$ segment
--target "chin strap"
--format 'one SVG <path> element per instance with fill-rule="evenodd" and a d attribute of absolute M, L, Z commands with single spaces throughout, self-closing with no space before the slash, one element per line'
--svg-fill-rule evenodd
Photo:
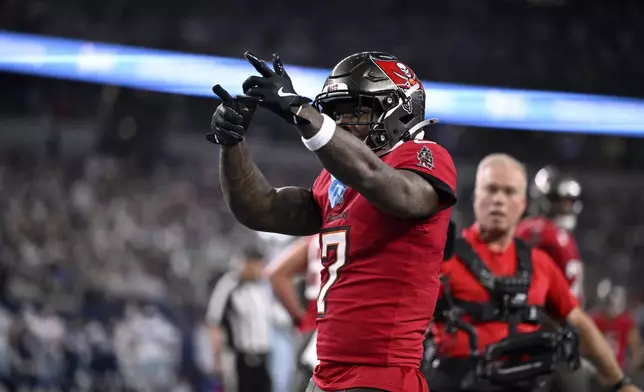
<path fill-rule="evenodd" d="M 438 119 L 436 118 L 430 118 L 432 119 L 425 120 L 420 122 L 414 126 L 408 131 L 409 135 L 407 140 L 414 140 L 414 139 L 418 140 L 423 138 L 424 136 L 424 129 L 423 129 L 425 126 L 434 124 L 438 123 Z"/>

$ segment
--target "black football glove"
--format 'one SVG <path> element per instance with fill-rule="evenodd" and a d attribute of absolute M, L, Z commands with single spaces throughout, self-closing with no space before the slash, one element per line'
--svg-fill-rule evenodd
<path fill-rule="evenodd" d="M 212 133 L 206 135 L 206 139 L 212 143 L 229 146 L 237 144 L 243 140 L 243 137 L 247 130 L 257 107 L 258 100 L 254 98 L 242 96 L 238 96 L 234 98 L 218 84 L 211 89 L 222 101 L 212 116 L 211 125 Z"/>
<path fill-rule="evenodd" d="M 291 124 L 295 125 L 308 123 L 308 121 L 293 114 L 291 108 L 297 108 L 304 104 L 311 103 L 310 99 L 299 95 L 295 92 L 290 78 L 284 69 L 284 67 L 278 55 L 273 55 L 273 71 L 268 67 L 266 63 L 250 52 L 246 52 L 244 56 L 262 76 L 251 76 L 245 80 L 242 86 L 244 93 L 251 97 L 255 97 L 260 100 L 260 104 L 281 117 Z"/>

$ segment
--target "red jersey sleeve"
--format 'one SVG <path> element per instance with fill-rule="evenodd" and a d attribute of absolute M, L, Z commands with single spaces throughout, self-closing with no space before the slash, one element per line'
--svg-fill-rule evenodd
<path fill-rule="evenodd" d="M 387 158 L 387 162 L 393 167 L 397 169 L 408 170 L 412 171 L 420 175 L 424 178 L 432 185 L 439 195 L 441 205 L 443 209 L 453 206 L 456 202 L 456 183 L 457 179 L 456 170 L 452 157 L 446 149 L 434 142 L 423 140 L 408 141 L 397 147 L 391 152 Z"/>
<path fill-rule="evenodd" d="M 572 310 L 579 305 L 578 301 L 568 288 L 568 284 L 564 276 L 547 254 L 537 249 L 533 249 L 533 258 L 538 259 L 541 263 L 544 273 L 548 282 L 548 289 L 546 295 L 546 300 L 545 309 L 547 313 L 561 320 L 565 319 Z"/>

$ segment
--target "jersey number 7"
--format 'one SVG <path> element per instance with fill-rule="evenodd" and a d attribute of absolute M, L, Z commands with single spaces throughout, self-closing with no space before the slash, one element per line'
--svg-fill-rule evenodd
<path fill-rule="evenodd" d="M 336 282 L 339 276 L 340 269 L 348 262 L 349 240 L 349 228 L 333 228 L 332 231 L 324 231 L 320 233 L 321 262 L 328 272 L 328 277 L 326 281 L 322 286 L 320 290 L 317 302 L 317 309 L 318 317 L 324 317 L 327 309 L 326 304 L 326 299 L 330 290 Z"/>

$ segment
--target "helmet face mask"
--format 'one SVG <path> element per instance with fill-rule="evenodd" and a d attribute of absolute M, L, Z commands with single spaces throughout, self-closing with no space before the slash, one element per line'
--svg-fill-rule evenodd
<path fill-rule="evenodd" d="M 424 89 L 411 70 L 393 56 L 377 52 L 366 52 L 349 56 L 336 65 L 325 83 L 322 93 L 318 94 L 313 103 L 319 111 L 334 118 L 336 108 L 347 101 L 354 102 L 356 110 L 365 107 L 371 108 L 371 118 L 367 121 L 338 121 L 340 127 L 362 126 L 368 127 L 368 135 L 364 138 L 373 150 L 388 150 L 400 141 L 409 136 L 409 130 L 424 119 L 425 105 L 425 94 Z"/>
<path fill-rule="evenodd" d="M 357 137 L 365 141 L 374 149 L 377 145 L 372 145 L 371 136 L 373 130 L 378 128 L 381 124 L 381 120 L 384 110 L 378 96 L 369 94 L 353 94 L 348 91 L 344 91 L 345 95 L 334 94 L 332 97 L 328 98 L 318 96 L 315 103 L 319 111 L 331 117 L 336 123 L 340 127 L 352 133 Z"/>
<path fill-rule="evenodd" d="M 558 196 L 550 198 L 549 202 L 550 206 L 549 214 L 557 226 L 569 231 L 573 230 L 576 226 L 577 222 L 577 217 L 581 212 L 583 208 L 583 205 L 581 201 L 575 197 L 563 196 Z"/>

